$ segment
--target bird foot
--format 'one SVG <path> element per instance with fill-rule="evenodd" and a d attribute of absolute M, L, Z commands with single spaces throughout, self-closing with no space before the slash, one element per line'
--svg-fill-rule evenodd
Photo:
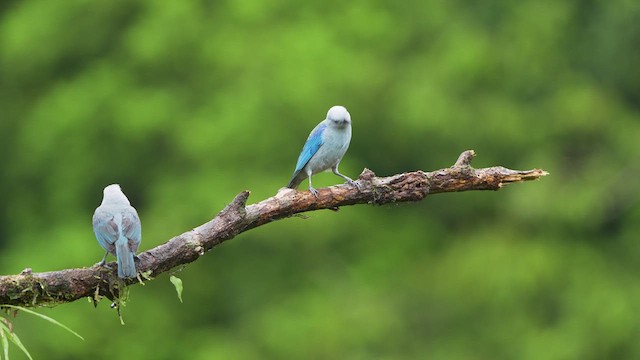
<path fill-rule="evenodd" d="M 106 264 L 106 261 L 101 261 L 97 263 L 93 266 L 104 267 L 110 269 L 112 269 L 112 267 Z"/>
<path fill-rule="evenodd" d="M 318 190 L 314 189 L 316 188 L 310 187 L 309 186 L 309 191 L 317 198 L 318 198 L 319 194 Z"/>
<path fill-rule="evenodd" d="M 346 183 L 348 183 L 353 186 L 357 188 L 359 190 L 361 190 L 361 188 L 360 184 L 356 181 L 350 179 L 346 181 L 348 182 Z"/>

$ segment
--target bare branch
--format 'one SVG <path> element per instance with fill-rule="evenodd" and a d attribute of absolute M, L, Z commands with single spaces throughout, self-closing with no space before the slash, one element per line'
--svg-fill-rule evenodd
<path fill-rule="evenodd" d="M 430 172 L 416 171 L 378 178 L 371 170 L 365 169 L 358 178 L 361 190 L 346 184 L 320 189 L 317 198 L 308 191 L 299 191 L 283 188 L 274 196 L 258 203 L 246 206 L 249 192 L 244 190 L 212 220 L 192 230 L 177 236 L 163 244 L 140 254 L 137 263 L 137 269 L 148 277 L 153 278 L 176 267 L 195 261 L 209 250 L 243 232 L 271 222 L 300 213 L 323 209 L 335 210 L 342 206 L 360 204 L 379 205 L 398 202 L 420 201 L 430 194 L 474 190 L 497 190 L 506 184 L 537 179 L 548 174 L 542 170 L 516 171 L 501 167 L 474 169 L 469 165 L 475 154 L 471 149 L 461 154 L 453 167 Z M 40 273 L 33 273 L 28 268 L 18 275 L 0 276 L 0 304 L 8 304 L 26 306 L 49 305 L 70 302 L 85 297 L 98 298 L 97 294 L 112 299 L 118 296 L 119 281 L 116 276 L 115 263 L 111 262 L 105 267 L 96 266 Z M 135 284 L 137 280 L 129 280 L 127 284 Z"/>

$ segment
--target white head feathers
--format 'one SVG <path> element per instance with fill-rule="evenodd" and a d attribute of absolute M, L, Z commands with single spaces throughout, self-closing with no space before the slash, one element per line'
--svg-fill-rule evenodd
<path fill-rule="evenodd" d="M 102 205 L 107 204 L 118 204 L 131 205 L 128 199 L 122 191 L 118 184 L 113 184 L 106 187 L 103 192 L 103 198 Z"/>
<path fill-rule="evenodd" d="M 337 123 L 349 123 L 351 122 L 351 118 L 349 113 L 345 107 L 341 106 L 334 106 L 329 109 L 329 110 L 327 114 L 327 119 Z"/>

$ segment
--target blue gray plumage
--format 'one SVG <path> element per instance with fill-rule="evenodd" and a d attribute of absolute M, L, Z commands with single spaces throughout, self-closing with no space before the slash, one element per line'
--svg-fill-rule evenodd
<path fill-rule="evenodd" d="M 311 176 L 315 174 L 331 169 L 333 173 L 341 177 L 351 184 L 359 188 L 358 184 L 350 178 L 340 173 L 338 170 L 339 163 L 346 152 L 349 146 L 351 138 L 351 118 L 347 109 L 342 106 L 333 106 L 328 112 L 325 120 L 319 123 L 311 132 L 299 156 L 294 173 L 287 187 L 295 190 L 306 177 L 309 182 L 309 190 L 317 197 L 319 192 L 312 186 Z"/>
<path fill-rule="evenodd" d="M 93 218 L 93 226 L 94 232 L 99 243 L 106 251 L 105 256 L 99 264 L 103 265 L 109 252 L 116 257 L 118 266 L 118 276 L 121 278 L 133 278 L 137 276 L 134 258 L 140 244 L 141 238 L 141 224 L 136 210 L 131 206 L 129 201 L 118 184 L 114 184 L 105 187 L 102 203 L 95 211 Z"/>

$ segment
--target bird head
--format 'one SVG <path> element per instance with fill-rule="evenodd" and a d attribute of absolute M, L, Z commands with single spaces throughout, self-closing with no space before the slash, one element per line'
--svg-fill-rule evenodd
<path fill-rule="evenodd" d="M 349 113 L 345 107 L 341 106 L 334 106 L 329 109 L 327 114 L 327 118 L 332 124 L 340 127 L 348 125 L 351 123 L 351 118 Z"/>
<path fill-rule="evenodd" d="M 131 205 L 128 199 L 122 191 L 118 184 L 113 184 L 106 187 L 103 192 L 103 199 L 102 204 L 122 204 Z"/>

